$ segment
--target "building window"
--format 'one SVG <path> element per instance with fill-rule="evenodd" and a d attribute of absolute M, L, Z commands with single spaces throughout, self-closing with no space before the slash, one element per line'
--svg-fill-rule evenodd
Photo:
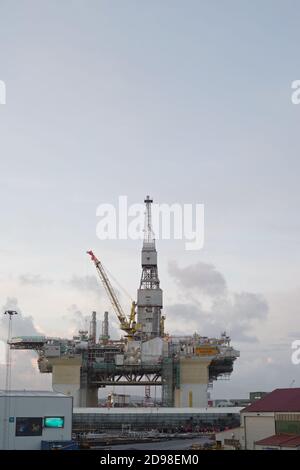
<path fill-rule="evenodd" d="M 17 417 L 16 420 L 16 428 L 15 435 L 19 437 L 24 436 L 41 436 L 42 434 L 42 418 L 22 417 Z"/>

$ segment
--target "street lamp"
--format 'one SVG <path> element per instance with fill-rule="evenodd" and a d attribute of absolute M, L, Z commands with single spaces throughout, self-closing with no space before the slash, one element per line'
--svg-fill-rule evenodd
<path fill-rule="evenodd" d="M 3 315 L 8 315 L 9 317 L 8 331 L 7 340 L 7 351 L 6 372 L 5 391 L 8 392 L 10 391 L 11 381 L 11 361 L 10 346 L 9 346 L 12 333 L 12 319 L 14 315 L 17 315 L 17 312 L 14 310 L 6 310 Z"/>
<path fill-rule="evenodd" d="M 6 366 L 5 394 L 5 412 L 3 432 L 3 448 L 9 449 L 9 427 L 10 405 L 10 396 L 9 396 L 11 385 L 11 356 L 10 343 L 12 332 L 12 319 L 18 313 L 14 310 L 6 310 L 3 315 L 8 315 L 9 319 L 8 328 L 7 343 Z"/>

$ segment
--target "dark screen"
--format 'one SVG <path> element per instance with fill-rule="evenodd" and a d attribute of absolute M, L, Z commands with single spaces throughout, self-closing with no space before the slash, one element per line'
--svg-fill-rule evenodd
<path fill-rule="evenodd" d="M 16 421 L 16 436 L 38 436 L 42 435 L 42 418 L 36 418 L 26 417 L 18 418 L 17 416 Z"/>

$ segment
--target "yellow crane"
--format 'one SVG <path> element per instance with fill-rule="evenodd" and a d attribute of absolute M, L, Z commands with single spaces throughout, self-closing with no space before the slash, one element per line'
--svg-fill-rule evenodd
<path fill-rule="evenodd" d="M 128 337 L 132 338 L 137 330 L 137 326 L 135 321 L 136 313 L 136 302 L 132 300 L 131 310 L 129 320 L 126 316 L 122 308 L 114 290 L 106 273 L 102 264 L 98 258 L 94 254 L 91 250 L 86 252 L 89 254 L 95 266 L 99 276 L 104 286 L 113 307 L 120 323 L 120 328 L 125 331 Z"/>

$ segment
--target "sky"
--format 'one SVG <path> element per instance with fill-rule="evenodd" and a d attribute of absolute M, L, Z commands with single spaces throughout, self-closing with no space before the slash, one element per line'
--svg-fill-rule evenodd
<path fill-rule="evenodd" d="M 291 83 L 299 78 L 300 3 L 296 0 L 218 0 L 116 0 L 78 1 L 0 0 L 0 79 L 6 84 L 6 105 L 0 105 L 0 308 L 14 306 L 21 313 L 14 323 L 15 334 L 33 333 L 69 337 L 85 325 L 92 310 L 97 310 L 99 319 L 110 305 L 95 277 L 94 268 L 86 254 L 86 249 L 93 249 L 121 285 L 135 298 L 140 278 L 140 240 L 99 240 L 96 235 L 96 208 L 103 203 L 117 204 L 120 195 L 126 195 L 130 204 L 142 202 L 147 193 L 158 203 L 205 204 L 205 244 L 200 251 L 186 251 L 183 240 L 161 240 L 157 242 L 161 286 L 164 292 L 164 313 L 167 317 L 166 328 L 171 334 L 199 333 L 217 335 L 225 328 L 240 353 L 230 380 L 214 383 L 212 397 L 246 397 L 251 390 L 271 390 L 278 387 L 300 386 L 299 367 L 291 362 L 291 342 L 300 337 L 299 286 L 300 253 L 299 246 L 299 137 L 300 107 L 291 103 Z M 50 388 L 50 378 L 37 372 L 34 353 L 14 352 L 13 386 L 20 388 Z M 6 318 L 1 317 L 0 336 L 6 338 Z M 118 336 L 117 324 L 111 311 L 112 335 Z M 122 305 L 129 310 L 130 300 L 121 295 Z"/>

